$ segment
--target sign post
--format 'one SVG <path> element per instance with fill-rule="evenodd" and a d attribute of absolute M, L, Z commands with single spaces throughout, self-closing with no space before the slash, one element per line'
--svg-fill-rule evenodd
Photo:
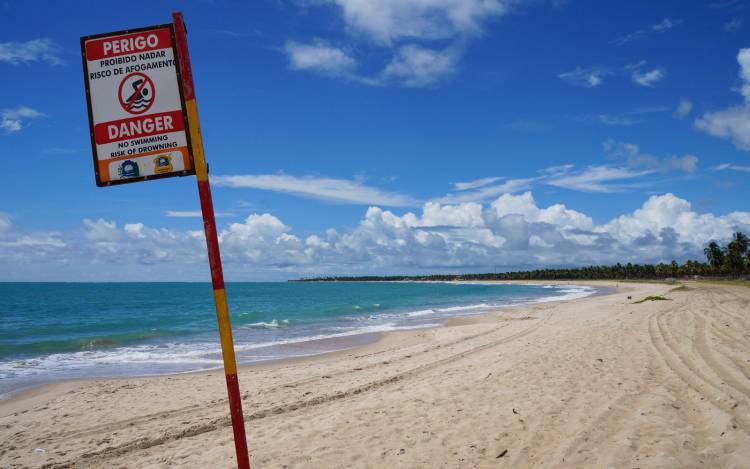
<path fill-rule="evenodd" d="M 250 467 L 234 349 L 211 193 L 201 134 L 183 18 L 181 12 L 174 12 L 172 24 L 82 37 L 81 44 L 96 182 L 99 187 L 173 176 L 196 175 L 210 267 L 216 312 L 221 344 L 238 468 L 246 469 Z"/>

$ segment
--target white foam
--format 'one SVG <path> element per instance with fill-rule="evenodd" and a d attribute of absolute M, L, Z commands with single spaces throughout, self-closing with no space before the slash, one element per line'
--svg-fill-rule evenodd
<path fill-rule="evenodd" d="M 289 319 L 284 319 L 280 321 L 274 319 L 269 322 L 259 322 L 247 324 L 247 325 L 243 327 L 253 328 L 257 328 L 274 329 L 289 327 L 290 323 Z"/>
<path fill-rule="evenodd" d="M 481 303 L 479 304 L 474 304 L 440 308 L 434 308 L 414 311 L 406 313 L 406 317 L 418 317 L 436 314 L 447 313 L 455 313 L 465 311 L 474 311 L 487 309 L 493 307 L 493 305 L 486 303 Z"/>
<path fill-rule="evenodd" d="M 101 350 L 91 350 L 69 353 L 53 354 L 41 357 L 0 362 L 0 378 L 4 379 L 13 377 L 39 375 L 51 371 L 63 373 L 67 370 L 80 371 L 111 366 L 128 365 L 140 365 L 145 368 L 163 365 L 180 368 L 202 369 L 209 367 L 216 367 L 222 364 L 221 349 L 218 343 L 202 342 L 198 343 L 182 343 L 159 345 L 144 345 Z M 346 329 L 341 332 L 305 336 L 279 340 L 251 343 L 235 342 L 235 350 L 239 353 L 272 347 L 296 344 L 318 340 L 346 337 L 370 333 L 384 332 L 408 327 L 400 327 L 393 322 L 383 324 Z M 281 358 L 281 355 L 253 355 L 250 361 L 257 361 L 266 357 Z"/>
<path fill-rule="evenodd" d="M 419 310 L 406 313 L 407 318 L 408 317 L 417 317 L 429 315 L 437 313 L 436 312 L 436 310 L 432 309 L 427 309 L 425 310 Z"/>
<path fill-rule="evenodd" d="M 312 335 L 286 339 L 257 343 L 235 344 L 235 350 L 240 351 L 246 351 L 276 346 L 296 344 L 319 340 L 339 338 L 365 334 L 370 333 L 384 332 L 401 329 L 396 323 L 391 322 L 386 324 L 358 327 L 353 329 L 332 327 L 333 330 L 342 330 L 345 332 Z"/>
<path fill-rule="evenodd" d="M 449 307 L 437 309 L 437 311 L 442 312 L 451 312 L 462 311 L 482 309 L 490 307 L 492 306 L 486 303 L 482 303 L 480 304 L 461 306 Z"/>
<path fill-rule="evenodd" d="M 567 288 L 559 290 L 559 292 L 564 294 L 562 295 L 541 298 L 529 301 L 529 303 L 541 303 L 557 301 L 564 301 L 583 298 L 595 294 L 597 290 L 595 288 L 586 286 L 566 285 Z"/>

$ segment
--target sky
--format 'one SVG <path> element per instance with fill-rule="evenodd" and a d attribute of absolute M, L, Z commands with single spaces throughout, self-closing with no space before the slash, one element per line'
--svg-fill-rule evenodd
<path fill-rule="evenodd" d="M 227 281 L 283 280 L 302 276 L 506 271 L 542 267 L 700 259 L 708 241 L 726 242 L 735 230 L 750 232 L 750 0 L 604 2 L 576 0 L 290 0 L 151 2 L 47 2 L 0 0 L 0 151 L 4 180 L 0 187 L 0 281 L 207 281 L 209 277 L 195 179 L 189 176 L 98 189 L 95 185 L 79 41 L 80 36 L 167 23 L 176 9 L 184 14 Z"/>

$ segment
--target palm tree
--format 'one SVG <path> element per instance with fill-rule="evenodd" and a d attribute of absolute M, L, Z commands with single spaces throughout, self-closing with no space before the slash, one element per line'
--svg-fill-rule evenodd
<path fill-rule="evenodd" d="M 718 270 L 724 264 L 725 258 L 724 252 L 720 246 L 715 241 L 711 241 L 708 246 L 704 249 L 704 253 L 711 267 Z"/>
<path fill-rule="evenodd" d="M 748 240 L 747 236 L 740 232 L 736 232 L 733 237 L 733 240 L 728 244 L 725 258 L 725 262 L 732 274 L 736 276 L 741 275 L 744 269 L 745 256 L 748 250 Z"/>
<path fill-rule="evenodd" d="M 736 244 L 741 251 L 743 253 L 747 252 L 750 244 L 750 240 L 748 238 L 744 233 L 740 232 L 735 232 L 732 242 Z"/>

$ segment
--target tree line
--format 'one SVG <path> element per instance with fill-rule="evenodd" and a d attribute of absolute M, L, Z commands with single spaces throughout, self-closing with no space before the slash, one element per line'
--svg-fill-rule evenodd
<path fill-rule="evenodd" d="M 750 243 L 747 236 L 737 231 L 725 247 L 712 240 L 705 248 L 706 262 L 691 260 L 679 265 L 674 259 L 671 263 L 647 264 L 618 263 L 610 266 L 593 266 L 574 268 L 540 269 L 535 270 L 497 273 L 460 274 L 444 274 L 409 276 L 335 276 L 307 278 L 298 281 L 444 281 L 467 280 L 567 280 L 626 279 L 658 279 L 688 277 L 726 277 L 737 278 L 750 274 Z"/>

